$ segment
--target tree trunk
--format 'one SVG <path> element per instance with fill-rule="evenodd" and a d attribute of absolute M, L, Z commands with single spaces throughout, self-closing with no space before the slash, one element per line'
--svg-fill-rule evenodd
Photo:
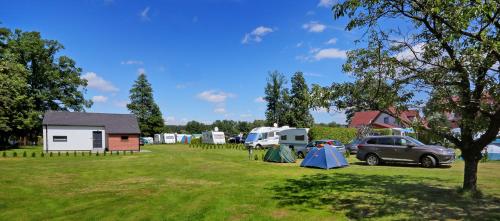
<path fill-rule="evenodd" d="M 469 191 L 476 192 L 477 188 L 477 171 L 478 167 L 479 159 L 478 159 L 474 157 L 466 157 L 468 158 L 464 158 L 465 162 L 464 172 L 463 189 L 464 190 Z"/>

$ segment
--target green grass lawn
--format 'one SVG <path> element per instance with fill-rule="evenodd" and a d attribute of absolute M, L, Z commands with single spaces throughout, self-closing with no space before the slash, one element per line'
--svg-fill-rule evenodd
<path fill-rule="evenodd" d="M 12 151 L 8 151 L 8 158 L 0 157 L 0 220 L 345 220 L 354 219 L 399 220 L 410 219 L 427 220 L 462 219 L 485 220 L 500 220 L 500 163 L 495 162 L 481 163 L 479 171 L 479 187 L 485 195 L 479 199 L 458 195 L 456 189 L 461 185 L 463 162 L 458 161 L 449 168 L 426 169 L 413 166 L 392 165 L 371 167 L 361 164 L 351 156 L 351 165 L 346 168 L 329 170 L 302 168 L 295 164 L 279 164 L 248 160 L 246 151 L 226 149 L 203 150 L 182 145 L 157 145 L 143 147 L 151 153 L 142 153 L 99 156 L 66 155 L 40 158 L 40 149 L 17 150 L 18 158 L 11 158 Z M 22 157 L 24 150 L 29 152 L 27 159 Z M 38 154 L 35 158 L 30 157 L 32 150 Z M 257 151 L 260 160 L 263 151 Z"/>

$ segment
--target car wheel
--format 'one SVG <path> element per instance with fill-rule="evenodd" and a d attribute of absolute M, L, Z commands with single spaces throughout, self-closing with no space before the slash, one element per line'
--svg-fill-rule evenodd
<path fill-rule="evenodd" d="M 301 151 L 298 152 L 298 157 L 302 159 L 305 158 L 303 152 Z"/>
<path fill-rule="evenodd" d="M 422 157 L 421 162 L 420 162 L 422 166 L 423 167 L 427 168 L 431 168 L 436 166 L 436 159 L 433 157 L 429 155 L 425 155 L 427 156 Z"/>
<path fill-rule="evenodd" d="M 263 147 L 259 144 L 257 145 L 256 146 L 257 149 L 261 149 Z"/>
<path fill-rule="evenodd" d="M 374 166 L 379 164 L 380 162 L 379 158 L 375 155 L 373 154 L 369 154 L 366 158 L 366 163 L 371 166 Z"/>

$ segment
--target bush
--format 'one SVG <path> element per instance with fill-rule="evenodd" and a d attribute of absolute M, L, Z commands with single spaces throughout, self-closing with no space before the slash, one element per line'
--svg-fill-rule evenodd
<path fill-rule="evenodd" d="M 96 156 L 99 156 L 99 152 L 96 152 Z"/>
<path fill-rule="evenodd" d="M 132 156 L 134 152 L 131 150 L 130 153 Z"/>
<path fill-rule="evenodd" d="M 81 155 L 84 156 L 85 156 L 85 152 L 81 152 Z"/>
<path fill-rule="evenodd" d="M 50 152 L 49 155 L 51 158 L 53 156 L 53 152 Z"/>
<path fill-rule="evenodd" d="M 375 134 L 382 135 L 393 135 L 392 132 L 392 130 L 387 128 L 383 128 L 385 129 L 373 129 L 373 131 Z"/>
<path fill-rule="evenodd" d="M 13 152 L 13 157 L 17 157 L 17 152 Z"/>
<path fill-rule="evenodd" d="M 254 160 L 258 161 L 258 155 L 256 153 L 254 156 Z"/>
<path fill-rule="evenodd" d="M 59 151 L 58 154 L 59 158 L 61 155 L 61 153 Z"/>
<path fill-rule="evenodd" d="M 66 156 L 68 157 L 69 156 L 69 152 L 66 152 Z"/>
<path fill-rule="evenodd" d="M 27 152 L 25 150 L 23 153 L 23 157 L 27 157 Z"/>
<path fill-rule="evenodd" d="M 116 151 L 116 155 L 119 155 L 119 151 Z"/>
<path fill-rule="evenodd" d="M 40 156 L 43 157 L 45 156 L 45 153 L 43 152 L 41 152 Z"/>
<path fill-rule="evenodd" d="M 343 128 L 323 127 L 314 127 L 310 129 L 309 134 L 311 140 L 329 139 L 333 139 L 338 140 L 345 144 L 349 143 L 349 142 L 355 138 L 356 138 L 357 130 L 354 128 Z"/>
<path fill-rule="evenodd" d="M 31 155 L 33 158 L 36 157 L 36 153 L 34 152 L 33 151 Z"/>
<path fill-rule="evenodd" d="M 7 155 L 6 151 L 3 151 L 2 154 L 3 157 L 7 157 Z"/>
<path fill-rule="evenodd" d="M 77 152 L 75 150 L 74 152 L 74 156 L 76 157 L 77 156 Z"/>

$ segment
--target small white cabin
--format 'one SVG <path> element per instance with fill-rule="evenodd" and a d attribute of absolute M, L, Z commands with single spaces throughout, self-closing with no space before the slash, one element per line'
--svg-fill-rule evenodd
<path fill-rule="evenodd" d="M 169 144 L 171 144 L 176 143 L 176 139 L 175 134 L 163 133 L 165 134 L 161 134 L 163 135 L 163 139 L 164 143 Z"/>
<path fill-rule="evenodd" d="M 225 144 L 225 136 L 224 132 L 214 131 L 207 131 L 202 133 L 202 143 L 207 144 Z"/>

